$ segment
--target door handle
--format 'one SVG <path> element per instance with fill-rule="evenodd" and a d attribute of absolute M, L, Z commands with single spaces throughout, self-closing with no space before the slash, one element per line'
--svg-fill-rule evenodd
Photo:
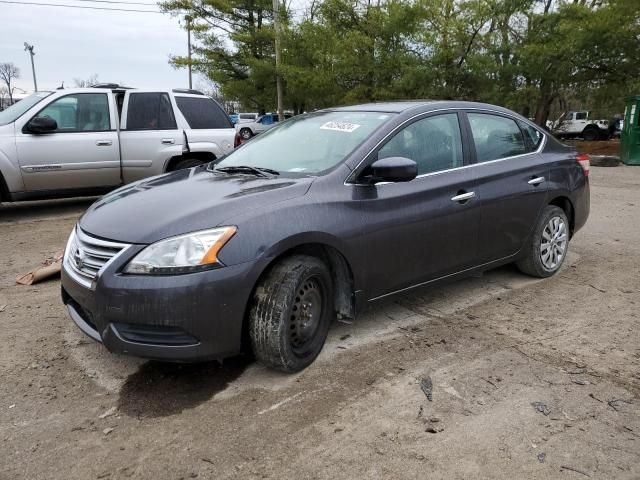
<path fill-rule="evenodd" d="M 461 193 L 451 198 L 451 201 L 458 202 L 464 202 L 470 199 L 475 197 L 475 192 L 467 192 L 465 193 Z"/>
<path fill-rule="evenodd" d="M 527 182 L 530 185 L 536 186 L 544 182 L 546 178 L 542 177 L 536 177 L 531 179 Z"/>
<path fill-rule="evenodd" d="M 174 144 L 175 142 L 176 141 L 172 138 L 163 138 L 161 141 L 162 144 Z"/>
<path fill-rule="evenodd" d="M 98 146 L 110 146 L 112 145 L 112 141 L 110 140 L 98 140 L 94 143 Z"/>

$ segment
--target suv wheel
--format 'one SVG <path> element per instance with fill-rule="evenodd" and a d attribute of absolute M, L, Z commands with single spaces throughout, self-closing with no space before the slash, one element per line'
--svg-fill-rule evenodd
<path fill-rule="evenodd" d="M 559 270 L 563 263 L 568 249 L 569 239 L 569 223 L 565 212 L 557 206 L 549 205 L 544 210 L 528 244 L 525 248 L 525 257 L 517 262 L 516 264 L 521 271 L 532 276 L 543 278 L 551 276 Z"/>
<path fill-rule="evenodd" d="M 283 260 L 273 268 L 259 284 L 255 292 L 249 314 L 249 334 L 253 351 L 258 361 L 270 367 L 287 372 L 297 372 L 310 365 L 320 352 L 325 342 L 330 324 L 334 316 L 333 305 L 333 288 L 330 274 L 325 264 L 317 258 L 304 255 L 296 255 Z"/>
<path fill-rule="evenodd" d="M 248 128 L 242 128 L 239 133 L 242 139 L 246 140 L 250 139 L 253 135 L 252 131 Z"/>
<path fill-rule="evenodd" d="M 583 132 L 583 137 L 585 141 L 596 141 L 600 139 L 600 133 L 597 127 L 587 127 Z"/>
<path fill-rule="evenodd" d="M 176 163 L 171 170 L 172 171 L 173 171 L 190 168 L 198 166 L 204 164 L 202 163 L 205 163 L 198 159 L 192 158 L 188 158 L 181 160 Z"/>

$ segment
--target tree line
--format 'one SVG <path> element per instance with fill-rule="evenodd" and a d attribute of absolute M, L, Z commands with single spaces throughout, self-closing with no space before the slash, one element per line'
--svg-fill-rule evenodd
<path fill-rule="evenodd" d="M 279 72 L 285 83 L 285 108 L 298 112 L 335 105 L 409 98 L 462 99 L 497 103 L 511 108 L 543 125 L 553 111 L 570 107 L 601 109 L 605 115 L 621 111 L 625 94 L 640 93 L 640 3 L 636 0 L 314 0 L 301 11 L 284 2 L 277 13 L 281 22 L 282 64 Z M 223 97 L 241 102 L 243 108 L 260 111 L 275 109 L 274 13 L 271 0 L 173 0 L 161 4 L 165 11 L 187 16 L 197 41 L 191 64 L 218 85 Z M 175 66 L 185 66 L 189 61 L 186 57 L 172 57 Z"/>

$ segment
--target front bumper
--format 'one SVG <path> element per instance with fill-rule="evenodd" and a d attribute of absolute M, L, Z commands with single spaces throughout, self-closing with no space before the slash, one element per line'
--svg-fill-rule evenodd
<path fill-rule="evenodd" d="M 125 275 L 119 273 L 123 265 L 138 252 L 133 250 L 124 258 L 119 257 L 105 267 L 91 288 L 81 285 L 67 271 L 64 264 L 62 270 L 62 297 L 71 318 L 82 331 L 93 339 L 100 342 L 110 351 L 161 360 L 190 362 L 224 358 L 238 353 L 241 348 L 242 326 L 246 308 L 255 280 L 252 275 L 255 266 L 253 262 L 185 275 L 163 276 Z"/>

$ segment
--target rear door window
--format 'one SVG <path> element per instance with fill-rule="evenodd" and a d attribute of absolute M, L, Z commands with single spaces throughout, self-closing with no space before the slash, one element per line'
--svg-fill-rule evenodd
<path fill-rule="evenodd" d="M 127 117 L 127 130 L 172 130 L 177 129 L 177 127 L 169 95 L 165 93 L 130 93 Z"/>
<path fill-rule="evenodd" d="M 527 153 L 523 134 L 516 122 L 512 119 L 496 115 L 488 114 L 468 113 L 468 117 L 470 124 L 476 151 L 477 162 L 479 163 L 520 155 Z"/>
<path fill-rule="evenodd" d="M 232 128 L 232 125 L 227 115 L 214 101 L 209 98 L 183 97 L 176 97 L 176 102 L 178 107 L 192 129 L 211 129 Z"/>

